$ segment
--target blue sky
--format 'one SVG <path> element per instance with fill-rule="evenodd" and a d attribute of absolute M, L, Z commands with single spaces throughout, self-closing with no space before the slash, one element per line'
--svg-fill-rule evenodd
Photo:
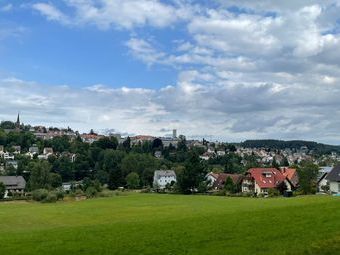
<path fill-rule="evenodd" d="M 96 83 L 101 83 L 116 87 L 124 85 L 133 87 L 139 86 L 154 88 L 175 83 L 176 73 L 174 69 L 154 66 L 150 67 L 130 57 L 125 43 L 130 37 L 131 33 L 139 33 L 162 38 L 163 42 L 177 38 L 181 38 L 181 33 L 171 29 L 149 31 L 148 29 L 139 28 L 134 31 L 116 30 L 109 29 L 105 30 L 98 30 L 95 26 L 65 27 L 56 22 L 47 22 L 45 18 L 27 4 L 22 8 L 19 3 L 12 6 L 13 10 L 1 13 L 1 19 L 0 24 L 16 29 L 19 25 L 23 30 L 20 37 L 13 37 L 3 41 L 3 56 L 0 61 L 2 72 L 14 75 L 19 78 L 37 81 L 37 82 L 57 85 L 62 84 L 69 84 L 73 86 L 86 86 Z"/>
<path fill-rule="evenodd" d="M 196 1 L 192 0 L 76 0 L 48 1 L 38 0 L 34 1 L 0 1 L 0 101 L 8 103 L 0 105 L 0 120 L 12 119 L 19 110 L 25 123 L 59 126 L 70 126 L 81 131 L 111 129 L 121 133 L 167 135 L 174 127 L 187 136 L 232 141 L 261 138 L 294 139 L 304 139 L 340 144 L 340 104 L 338 99 L 340 74 L 340 29 L 340 0 L 269 1 L 227 0 Z"/>

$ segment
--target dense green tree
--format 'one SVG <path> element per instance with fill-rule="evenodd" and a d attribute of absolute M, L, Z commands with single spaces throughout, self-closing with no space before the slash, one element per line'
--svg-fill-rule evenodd
<path fill-rule="evenodd" d="M 0 129 L 0 145 L 4 145 L 3 146 L 7 145 L 7 136 L 4 130 Z"/>
<path fill-rule="evenodd" d="M 124 141 L 122 145 L 124 150 L 127 152 L 129 152 L 131 149 L 131 138 L 128 136 L 125 141 Z"/>
<path fill-rule="evenodd" d="M 60 158 L 56 158 L 52 157 L 48 159 L 52 162 L 52 171 L 59 174 L 64 182 L 70 181 L 74 180 L 75 177 L 73 164 L 68 156 L 61 156 Z"/>
<path fill-rule="evenodd" d="M 15 129 L 15 123 L 10 121 L 2 121 L 0 124 L 0 128 L 5 129 Z"/>
<path fill-rule="evenodd" d="M 152 143 L 152 147 L 153 151 L 159 150 L 163 150 L 163 143 L 161 139 L 159 138 L 155 138 L 157 139 L 154 139 Z"/>
<path fill-rule="evenodd" d="M 242 173 L 244 170 L 244 168 L 242 164 L 242 157 L 232 152 L 227 154 L 223 157 L 222 162 L 224 162 L 225 170 L 226 173 Z"/>
<path fill-rule="evenodd" d="M 30 162 L 29 166 L 30 172 L 30 177 L 28 182 L 28 186 L 30 190 L 43 189 L 48 189 L 50 186 L 50 175 L 51 165 L 46 161 L 38 161 L 34 162 Z"/>
<path fill-rule="evenodd" d="M 179 173 L 177 180 L 177 184 L 180 192 L 184 193 L 188 193 L 195 192 L 202 181 L 204 181 L 204 178 L 206 174 L 206 169 L 204 165 L 202 163 L 198 155 L 194 153 L 189 153 L 189 157 L 185 163 L 185 167 L 183 171 Z"/>
<path fill-rule="evenodd" d="M 115 150 L 106 150 L 102 152 L 102 157 L 101 155 L 102 160 L 100 163 L 100 169 L 101 169 L 106 172 L 105 176 L 107 179 L 108 187 L 111 189 L 115 189 L 123 185 L 124 185 L 125 182 L 121 166 L 122 162 L 122 161 L 126 155 L 127 154 L 123 151 Z M 96 177 L 102 182 L 104 178 L 100 178 Z M 98 172 L 97 175 L 95 176 L 98 176 Z"/>
<path fill-rule="evenodd" d="M 226 192 L 231 193 L 235 193 L 236 191 L 236 187 L 231 177 L 229 175 L 226 180 L 224 186 L 224 190 L 225 188 Z"/>
<path fill-rule="evenodd" d="M 151 186 L 153 182 L 153 176 L 154 170 L 158 169 L 160 166 L 160 161 L 154 158 L 152 155 L 148 154 L 144 154 L 130 153 L 122 160 L 122 166 L 123 174 L 126 175 L 132 172 L 134 172 L 138 173 L 141 178 L 141 184 L 144 186 L 150 185 Z"/>
<path fill-rule="evenodd" d="M 188 148 L 186 144 L 186 137 L 184 135 L 180 135 L 179 138 L 179 140 L 177 146 L 177 150 L 181 152 L 185 152 L 189 149 Z"/>
<path fill-rule="evenodd" d="M 50 184 L 52 188 L 57 188 L 62 186 L 62 178 L 59 174 L 55 173 L 50 173 Z"/>
<path fill-rule="evenodd" d="M 69 151 L 71 146 L 70 144 L 69 137 L 67 136 L 62 136 L 60 137 L 54 137 L 51 142 L 51 145 L 55 153 L 56 152 L 60 152 L 58 153 Z"/>
<path fill-rule="evenodd" d="M 1 182 L 0 183 L 0 199 L 3 199 L 5 195 L 6 190 L 6 186 Z"/>
<path fill-rule="evenodd" d="M 308 161 L 304 161 L 297 167 L 297 171 L 299 178 L 299 184 L 301 191 L 305 194 L 312 194 L 316 192 L 316 182 L 319 170 L 319 167 L 312 162 Z"/>
<path fill-rule="evenodd" d="M 104 150 L 107 149 L 116 149 L 118 145 L 118 141 L 117 138 L 112 136 L 113 137 L 105 137 L 101 138 L 97 141 L 92 144 L 93 147 L 98 147 Z"/>
<path fill-rule="evenodd" d="M 128 174 L 126 178 L 127 187 L 130 189 L 135 189 L 139 187 L 140 183 L 140 179 L 138 173 L 134 172 L 132 172 Z"/>

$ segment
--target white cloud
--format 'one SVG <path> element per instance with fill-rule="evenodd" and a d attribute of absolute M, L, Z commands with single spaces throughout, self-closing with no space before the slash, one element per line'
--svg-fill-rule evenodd
<path fill-rule="evenodd" d="M 126 44 L 129 49 L 130 49 L 130 53 L 136 58 L 139 59 L 149 65 L 151 65 L 157 63 L 162 63 L 165 57 L 165 53 L 161 52 L 157 50 L 147 41 L 143 39 L 133 38 L 131 38 Z"/>
<path fill-rule="evenodd" d="M 179 39 L 176 32 L 172 44 L 162 43 L 149 30 L 141 36 L 137 28 L 125 44 L 131 56 L 149 66 L 168 65 L 178 71 L 177 83 L 157 90 L 127 87 L 113 88 L 100 84 L 94 85 L 82 90 L 57 87 L 42 90 L 42 85 L 13 80 L 4 80 L 0 85 L 0 95 L 10 95 L 13 109 L 24 107 L 36 122 L 41 118 L 57 123 L 64 119 L 80 129 L 92 127 L 96 129 L 109 128 L 132 133 L 162 134 L 158 131 L 175 127 L 185 134 L 196 136 L 207 134 L 231 140 L 242 140 L 248 138 L 312 139 L 335 143 L 340 141 L 338 133 L 340 112 L 340 105 L 338 101 L 340 73 L 340 28 L 336 21 L 340 19 L 340 6 L 338 1 L 289 0 L 285 1 L 220 0 L 220 6 L 194 5 L 194 1 L 126 0 L 65 0 L 63 6 L 39 3 L 32 6 L 51 20 L 74 26 L 94 25 L 100 29 L 129 29 L 148 26 L 159 28 L 179 29 L 187 35 Z M 235 11 L 227 7 L 237 7 Z M 7 84 L 12 84 L 9 92 Z M 66 115 L 59 113 L 66 111 Z"/>
<path fill-rule="evenodd" d="M 113 1 L 109 0 L 64 0 L 65 4 L 72 13 L 68 15 L 63 12 L 51 4 L 41 3 L 34 4 L 33 8 L 39 11 L 50 20 L 60 21 L 63 24 L 83 25 L 90 24 L 94 25 L 101 29 L 108 29 L 112 27 L 117 28 L 131 29 L 135 27 L 147 26 L 151 26 L 160 28 L 168 26 L 180 20 L 189 18 L 192 14 L 191 9 L 179 1 L 173 5 L 164 3 L 158 0 L 117 0 Z"/>
<path fill-rule="evenodd" d="M 37 3 L 32 5 L 32 8 L 39 12 L 43 15 L 49 20 L 55 21 L 59 22 L 63 24 L 70 24 L 70 21 L 68 16 L 61 12 L 58 8 L 53 5 L 49 3 Z"/>

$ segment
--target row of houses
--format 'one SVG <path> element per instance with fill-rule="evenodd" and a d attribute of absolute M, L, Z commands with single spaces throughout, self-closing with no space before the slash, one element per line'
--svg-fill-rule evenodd
<path fill-rule="evenodd" d="M 228 177 L 230 177 L 235 185 L 239 185 L 241 192 L 247 193 L 262 194 L 267 195 L 270 189 L 275 189 L 280 191 L 281 193 L 286 190 L 291 191 L 297 188 L 298 184 L 298 178 L 297 174 L 296 169 L 288 168 L 283 168 L 279 169 L 273 168 L 251 168 L 244 175 L 239 174 L 213 173 L 209 173 L 206 178 L 211 184 L 211 188 L 214 190 L 222 189 Z"/>
<path fill-rule="evenodd" d="M 274 168 L 251 168 L 244 174 L 210 173 L 206 174 L 206 179 L 209 184 L 209 188 L 213 190 L 219 190 L 224 188 L 227 179 L 230 177 L 234 184 L 240 187 L 241 192 L 248 193 L 252 193 L 256 195 L 267 195 L 270 189 L 275 189 L 282 193 L 285 191 L 293 191 L 298 187 L 299 181 L 296 169 L 290 168 L 282 168 L 278 169 Z M 330 168 L 321 168 L 320 172 L 323 173 L 320 177 L 317 183 L 320 191 L 329 192 L 332 194 L 340 194 L 340 165 Z M 21 176 L 0 176 L 0 182 L 5 184 L 6 189 L 5 198 L 11 193 L 12 194 L 23 195 L 26 187 L 26 180 Z M 171 170 L 156 170 L 154 173 L 153 185 L 160 189 L 164 189 L 169 185 L 173 185 L 177 180 L 175 171 Z M 325 187 L 328 187 L 327 191 Z"/>
<path fill-rule="evenodd" d="M 206 180 L 210 189 L 215 190 L 219 190 L 224 188 L 225 182 L 230 177 L 234 184 L 240 187 L 240 191 L 246 193 L 252 193 L 258 195 L 267 195 L 271 188 L 283 193 L 285 191 L 292 191 L 297 189 L 299 185 L 299 180 L 297 171 L 294 168 L 282 167 L 280 169 L 272 168 L 251 168 L 244 174 L 238 174 L 216 173 L 211 172 L 206 175 Z M 325 167 L 320 169 L 321 176 L 316 181 L 318 185 L 318 192 L 327 192 L 333 194 L 340 194 L 340 166 L 330 167 L 325 171 Z M 176 173 L 172 170 L 158 170 L 154 172 L 154 185 L 162 189 L 166 188 L 167 185 L 172 184 L 176 181 Z"/>

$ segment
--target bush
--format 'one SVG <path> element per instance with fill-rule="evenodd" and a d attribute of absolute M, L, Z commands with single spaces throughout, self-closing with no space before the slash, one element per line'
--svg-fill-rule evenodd
<path fill-rule="evenodd" d="M 99 195 L 97 196 L 102 197 L 110 197 L 115 195 L 114 191 L 108 190 L 103 190 L 97 194 Z"/>
<path fill-rule="evenodd" d="M 57 196 L 56 192 L 49 192 L 46 198 L 41 201 L 44 203 L 55 203 L 57 200 Z"/>
<path fill-rule="evenodd" d="M 271 188 L 271 189 L 268 190 L 268 196 L 271 197 L 275 197 L 280 195 L 280 192 L 276 189 Z"/>
<path fill-rule="evenodd" d="M 63 200 L 65 195 L 65 193 L 62 189 L 58 189 L 57 188 L 56 193 L 57 200 Z"/>
<path fill-rule="evenodd" d="M 219 190 L 218 192 L 214 193 L 213 194 L 213 195 L 220 196 L 226 196 L 226 194 L 225 190 Z"/>
<path fill-rule="evenodd" d="M 49 190 L 43 189 L 36 189 L 38 190 L 34 190 L 32 193 L 32 196 L 33 200 L 38 201 L 42 201 L 47 198 L 49 192 L 47 191 Z"/>
<path fill-rule="evenodd" d="M 86 192 L 86 197 L 88 198 L 92 198 L 96 196 L 97 195 L 97 191 L 96 188 L 95 188 L 91 186 L 87 188 L 85 194 Z"/>
<path fill-rule="evenodd" d="M 253 193 L 249 192 L 242 192 L 241 195 L 243 197 L 252 197 L 253 195 Z"/>

